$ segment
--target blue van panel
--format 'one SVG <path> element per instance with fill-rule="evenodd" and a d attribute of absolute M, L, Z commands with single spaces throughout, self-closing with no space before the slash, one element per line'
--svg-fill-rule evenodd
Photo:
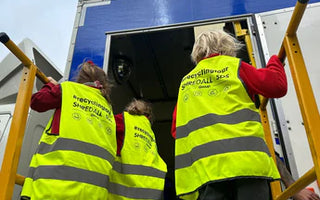
<path fill-rule="evenodd" d="M 110 4 L 90 7 L 87 8 L 84 24 L 78 29 L 72 62 L 70 69 L 69 79 L 73 76 L 74 72 L 79 64 L 85 59 L 90 59 L 99 66 L 103 65 L 106 38 L 105 33 L 111 31 L 116 31 L 152 27 L 158 27 L 162 26 L 201 20 L 215 19 L 219 18 L 245 14 L 258 13 L 295 6 L 296 1 L 290 0 L 269 0 L 265 1 L 249 0 L 176 0 L 175 1 L 169 0 L 116 0 L 112 0 Z M 320 2 L 320 0 L 310 0 L 309 3 Z"/>

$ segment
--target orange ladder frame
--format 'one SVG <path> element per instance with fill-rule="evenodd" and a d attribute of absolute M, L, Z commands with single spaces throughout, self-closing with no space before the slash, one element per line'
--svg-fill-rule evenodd
<path fill-rule="evenodd" d="M 317 179 L 320 183 L 320 146 L 315 144 L 320 144 L 320 135 L 316 132 L 320 130 L 320 117 L 318 109 L 312 89 L 309 77 L 306 68 L 296 33 L 309 0 L 298 0 L 294 10 L 278 55 L 279 59 L 283 62 L 287 58 L 296 91 L 300 109 L 304 123 L 307 137 L 313 160 L 314 166 L 293 184 L 281 193 L 281 190 L 279 181 L 271 183 L 272 196 L 274 200 L 285 200 L 292 196 L 299 191 Z M 267 98 L 262 97 L 262 102 L 260 108 L 260 113 L 265 132 L 266 140 L 273 158 L 274 157 L 273 145 L 266 108 L 268 102 Z M 240 23 L 235 23 L 236 36 L 244 36 L 248 50 L 252 52 L 252 47 L 249 35 L 246 30 L 241 29 Z M 255 62 L 252 54 L 248 54 L 253 66 L 255 66 Z"/>
<path fill-rule="evenodd" d="M 2 32 L 0 35 L 0 41 L 21 61 L 24 66 L 22 70 L 23 71 L 16 102 L 9 134 L 4 156 L 2 165 L 0 173 L 0 200 L 10 200 L 12 197 L 15 182 L 16 184 L 23 185 L 24 181 L 24 177 L 20 175 L 16 174 L 17 172 L 23 139 L 24 134 L 27 120 L 29 107 L 35 78 L 36 75 L 42 82 L 47 83 L 48 79 L 19 48 L 18 46 L 14 44 L 6 34 Z"/>
<path fill-rule="evenodd" d="M 284 200 L 288 198 L 311 183 L 316 180 L 320 181 L 320 135 L 318 134 L 320 129 L 320 117 L 318 109 L 312 89 L 309 77 L 306 68 L 296 33 L 307 5 L 308 0 L 298 0 L 294 10 L 278 55 L 282 62 L 287 57 L 297 96 L 301 113 L 303 119 L 307 137 L 313 161 L 314 166 L 294 183 L 279 195 L 275 200 Z M 263 106 L 266 107 L 267 99 L 263 99 Z"/>

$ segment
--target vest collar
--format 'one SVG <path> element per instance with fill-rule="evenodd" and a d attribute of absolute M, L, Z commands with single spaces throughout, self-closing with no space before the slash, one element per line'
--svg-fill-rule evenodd
<path fill-rule="evenodd" d="M 213 57 L 221 55 L 218 53 L 214 53 L 212 54 L 211 54 L 208 56 L 201 59 L 202 60 Z"/>

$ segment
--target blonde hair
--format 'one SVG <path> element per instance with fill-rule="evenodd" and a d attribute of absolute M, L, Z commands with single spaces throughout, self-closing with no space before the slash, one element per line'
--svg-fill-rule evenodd
<path fill-rule="evenodd" d="M 153 116 L 151 104 L 142 100 L 133 99 L 126 107 L 124 110 L 133 115 L 145 115 L 150 121 L 151 123 L 153 120 Z"/>
<path fill-rule="evenodd" d="M 235 57 L 237 53 L 237 51 L 241 49 L 244 45 L 242 44 L 235 38 L 222 30 L 216 30 L 212 31 L 209 31 L 201 33 L 196 39 L 193 48 L 191 55 L 191 58 L 193 62 L 197 64 L 199 62 L 204 58 L 209 56 L 211 54 L 217 53 L 221 55 L 227 55 Z"/>
<path fill-rule="evenodd" d="M 80 83 L 84 83 L 91 82 L 99 81 L 102 87 L 100 89 L 101 92 L 103 97 L 110 103 L 111 103 L 110 95 L 111 91 L 111 85 L 108 80 L 106 73 L 101 68 L 96 65 L 91 61 L 87 61 L 79 65 L 78 68 L 79 71 L 77 76 L 76 78 L 76 82 Z"/>

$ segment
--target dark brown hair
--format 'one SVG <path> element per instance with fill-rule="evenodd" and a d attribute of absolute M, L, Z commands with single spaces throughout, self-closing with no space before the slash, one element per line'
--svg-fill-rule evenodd
<path fill-rule="evenodd" d="M 79 70 L 78 74 L 76 78 L 76 82 L 81 83 L 92 82 L 99 81 L 102 86 L 102 87 L 100 90 L 105 99 L 110 103 L 111 103 L 110 95 L 111 91 L 111 85 L 108 80 L 108 78 L 105 72 L 101 68 L 96 65 L 91 61 L 86 61 L 78 66 L 78 70 Z"/>

